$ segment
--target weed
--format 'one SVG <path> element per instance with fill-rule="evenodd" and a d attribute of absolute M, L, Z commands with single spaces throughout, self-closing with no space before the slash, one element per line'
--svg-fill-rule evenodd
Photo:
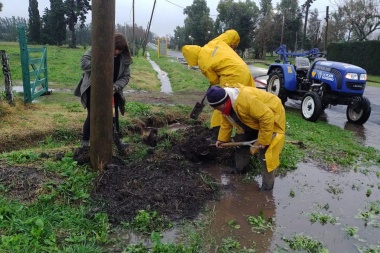
<path fill-rule="evenodd" d="M 137 244 L 131 244 L 121 253 L 144 253 L 148 252 L 157 253 L 165 253 L 163 252 L 170 253 L 197 253 L 198 251 L 199 245 L 195 244 L 195 245 L 186 246 L 182 244 L 177 245 L 173 243 L 162 243 L 161 240 L 160 234 L 157 232 L 153 231 L 151 234 L 151 240 L 154 244 L 150 247 L 144 246 L 141 242 Z"/>
<path fill-rule="evenodd" d="M 171 228 L 173 225 L 163 216 L 161 216 L 155 211 L 150 212 L 145 210 L 139 210 L 132 222 L 129 223 L 124 221 L 123 226 L 127 228 L 131 228 L 132 230 L 142 234 L 149 234 L 153 232 L 154 231 L 162 231 L 166 229 Z"/>
<path fill-rule="evenodd" d="M 327 189 L 325 190 L 328 192 L 334 195 L 338 195 L 343 193 L 343 190 L 337 186 L 329 185 Z"/>
<path fill-rule="evenodd" d="M 257 252 L 252 248 L 241 247 L 240 243 L 232 238 L 229 237 L 222 240 L 222 245 L 218 248 L 217 253 L 246 253 Z"/>
<path fill-rule="evenodd" d="M 295 193 L 293 189 L 291 189 L 289 195 L 290 197 L 294 198 L 295 197 Z"/>
<path fill-rule="evenodd" d="M 310 214 L 310 221 L 313 223 L 318 222 L 322 225 L 324 225 L 328 223 L 332 224 L 336 224 L 338 219 L 339 218 L 334 217 L 333 218 L 331 214 L 324 214 L 320 212 L 314 212 Z"/>
<path fill-rule="evenodd" d="M 8 153 L 0 154 L 0 159 L 3 158 L 7 161 L 7 163 L 11 165 L 16 164 L 24 164 L 26 163 L 38 161 L 40 159 L 38 154 L 37 154 L 32 151 L 24 150 L 20 150 L 22 151 L 15 151 Z"/>
<path fill-rule="evenodd" d="M 369 197 L 370 197 L 371 193 L 372 193 L 371 189 L 367 189 L 366 196 Z"/>
<path fill-rule="evenodd" d="M 273 222 L 270 218 L 267 222 L 265 219 L 264 214 L 261 210 L 260 213 L 258 216 L 247 216 L 247 220 L 252 227 L 252 231 L 259 230 L 273 229 Z"/>
<path fill-rule="evenodd" d="M 342 230 L 346 231 L 347 236 L 351 237 L 355 237 L 356 236 L 358 231 L 359 231 L 359 228 L 355 226 L 347 226 Z"/>
<path fill-rule="evenodd" d="M 317 240 L 315 240 L 308 236 L 305 236 L 301 234 L 296 234 L 292 239 L 283 237 L 282 240 L 284 240 L 289 246 L 291 250 L 305 250 L 306 252 L 313 253 L 326 253 L 330 252 L 324 247 L 323 243 Z"/>
<path fill-rule="evenodd" d="M 233 220 L 229 220 L 227 223 L 228 225 L 235 229 L 240 229 L 240 225 L 238 224 L 236 220 L 232 219 Z"/>
<path fill-rule="evenodd" d="M 152 108 L 149 105 L 137 102 L 129 102 L 125 104 L 126 110 L 130 116 L 135 117 L 143 117 L 150 116 L 151 114 L 150 109 Z"/>
<path fill-rule="evenodd" d="M 359 210 L 355 217 L 355 218 L 363 220 L 365 222 L 365 226 L 371 225 L 374 227 L 380 227 L 380 218 L 378 214 L 379 214 L 379 203 L 377 202 L 373 202 L 373 206 L 371 202 L 370 206 L 369 211 L 363 211 Z"/>
<path fill-rule="evenodd" d="M 362 246 L 358 247 L 359 252 L 362 253 L 380 253 L 380 246 L 371 246 L 368 248 L 366 248 Z"/>

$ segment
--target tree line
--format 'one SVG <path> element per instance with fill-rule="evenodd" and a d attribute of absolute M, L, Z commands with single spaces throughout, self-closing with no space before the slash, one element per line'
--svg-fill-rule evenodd
<path fill-rule="evenodd" d="M 193 0 L 193 4 L 184 8 L 183 12 L 186 16 L 183 27 L 177 26 L 173 33 L 166 36 L 170 48 L 179 49 L 186 44 L 194 44 L 202 46 L 210 40 L 228 29 L 237 29 L 241 39 L 238 49 L 241 53 L 247 50 L 254 53 L 254 58 L 264 58 L 267 52 L 271 52 L 281 44 L 285 44 L 289 50 L 295 51 L 303 49 L 319 48 L 323 52 L 330 42 L 380 40 L 380 5 L 379 0 L 337 0 L 333 11 L 327 10 L 321 16 L 318 9 L 313 9 L 313 0 L 307 0 L 299 6 L 299 0 L 282 0 L 273 7 L 272 0 L 260 0 L 258 7 L 253 0 L 248 0 L 236 2 L 232 0 L 220 0 L 217 8 L 218 14 L 215 21 L 211 18 L 206 0 Z M 50 9 L 46 8 L 40 17 L 37 0 L 29 0 L 29 19 L 17 17 L 7 18 L 0 18 L 0 41 L 17 41 L 17 25 L 21 23 L 26 25 L 28 43 L 37 44 L 61 45 L 66 44 L 71 47 L 91 45 L 91 24 L 86 24 L 86 15 L 91 9 L 90 0 L 50 0 Z M 147 31 L 143 27 L 117 24 L 116 31 L 121 32 L 128 38 L 134 55 L 143 46 Z M 157 36 L 150 32 L 147 41 L 156 41 Z M 3 6 L 0 2 L 0 11 Z"/>
<path fill-rule="evenodd" d="M 28 19 L 21 17 L 10 17 L 0 18 L 0 41 L 18 41 L 18 33 L 17 28 L 20 24 L 25 25 L 27 34 L 28 44 L 58 45 L 56 46 L 69 45 L 72 49 L 79 45 L 84 46 L 91 45 L 91 23 L 86 23 L 86 15 L 91 9 L 90 0 L 50 0 L 50 9 L 45 8 L 42 17 L 38 11 L 38 0 L 29 0 L 29 4 L 28 11 L 29 15 Z M 130 41 L 132 52 L 137 52 L 143 45 L 145 37 L 146 31 L 143 27 L 135 25 L 134 30 L 132 26 L 126 25 L 116 24 L 116 31 L 124 34 L 128 38 L 134 41 Z M 0 12 L 2 9 L 3 5 L 0 1 Z M 152 39 L 154 35 L 150 33 L 149 39 Z"/>
<path fill-rule="evenodd" d="M 264 58 L 267 51 L 273 51 L 281 44 L 285 44 L 289 50 L 295 51 L 303 49 L 308 50 L 312 48 L 318 48 L 323 52 L 330 42 L 337 42 L 379 40 L 380 18 L 380 4 L 378 0 L 337 0 L 332 13 L 327 7 L 322 19 L 318 9 L 313 9 L 313 0 L 307 0 L 300 6 L 298 0 L 282 0 L 274 7 L 271 0 L 260 0 L 258 7 L 254 1 L 249 0 L 236 2 L 232 0 L 220 0 L 217 8 L 218 14 L 215 21 L 210 17 L 210 11 L 205 0 L 194 0 L 192 5 L 185 7 L 183 12 L 186 16 L 183 27 L 177 26 L 173 36 L 168 36 L 172 48 L 180 48 L 186 44 L 196 44 L 202 46 L 222 32 L 228 29 L 236 29 L 242 39 L 237 50 L 243 51 L 249 49 L 255 52 L 255 58 Z"/>

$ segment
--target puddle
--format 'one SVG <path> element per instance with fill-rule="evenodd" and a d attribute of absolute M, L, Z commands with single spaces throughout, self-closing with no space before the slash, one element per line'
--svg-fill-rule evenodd
<path fill-rule="evenodd" d="M 161 92 L 166 93 L 170 93 L 174 92 L 172 90 L 170 81 L 167 73 L 161 70 L 159 66 L 153 61 L 150 59 L 150 55 L 147 51 L 147 60 L 151 63 L 152 67 L 158 74 L 159 75 L 157 75 L 161 83 Z"/>
<path fill-rule="evenodd" d="M 375 216 L 367 223 L 363 220 L 355 217 L 362 211 L 369 212 L 369 203 L 380 200 L 380 181 L 375 173 L 380 171 L 377 167 L 366 170 L 330 172 L 321 169 L 314 163 L 301 163 L 296 170 L 281 177 L 277 176 L 273 193 L 263 193 L 258 191 L 260 176 L 250 183 L 241 183 L 242 175 L 226 175 L 221 172 L 224 168 L 218 167 L 209 168 L 205 170 L 223 185 L 227 177 L 229 181 L 226 193 L 220 201 L 211 203 L 207 208 L 213 212 L 213 218 L 210 229 L 211 236 L 217 239 L 217 245 L 221 243 L 221 238 L 231 237 L 238 241 L 242 246 L 256 248 L 257 252 L 286 252 L 279 250 L 282 247 L 288 247 L 283 240 L 283 237 L 292 239 L 297 233 L 322 242 L 329 252 L 358 252 L 358 247 L 362 246 L 367 248 L 371 245 L 380 245 L 380 215 Z M 274 229 L 252 231 L 251 226 L 247 221 L 248 215 L 257 217 L 261 211 L 266 219 L 274 219 Z M 311 213 L 320 213 L 337 220 L 335 224 L 329 223 L 323 225 L 319 222 L 311 222 Z M 349 237 L 346 231 L 346 227 L 357 227 L 358 231 L 355 236 Z M 370 196 L 366 196 L 368 188 L 372 192 Z M 231 221 L 239 226 L 238 228 L 231 226 Z M 292 191 L 294 197 L 290 196 Z"/>

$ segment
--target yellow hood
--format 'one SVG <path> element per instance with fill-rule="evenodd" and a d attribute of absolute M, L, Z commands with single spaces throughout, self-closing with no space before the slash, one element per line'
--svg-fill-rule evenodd
<path fill-rule="evenodd" d="M 198 64 L 198 56 L 201 49 L 201 47 L 196 45 L 186 45 L 182 47 L 182 53 L 184 56 L 189 66 L 197 66 Z"/>
<path fill-rule="evenodd" d="M 236 48 L 238 45 L 240 41 L 240 37 L 236 30 L 230 29 L 232 30 L 228 30 L 214 39 L 215 40 L 221 40 L 223 41 L 233 48 Z"/>

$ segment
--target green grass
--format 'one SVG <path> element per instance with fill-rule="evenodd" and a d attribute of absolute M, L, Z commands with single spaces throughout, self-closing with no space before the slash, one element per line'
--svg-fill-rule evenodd
<path fill-rule="evenodd" d="M 99 245 L 108 241 L 109 225 L 107 215 L 99 212 L 90 217 L 88 216 L 89 208 L 88 204 L 89 196 L 89 191 L 96 174 L 92 172 L 88 171 L 86 167 L 77 166 L 73 159 L 68 155 L 60 161 L 46 160 L 44 165 L 43 172 L 47 174 L 53 170 L 60 179 L 56 180 L 45 181 L 42 185 L 38 197 L 31 203 L 27 205 L 15 199 L 7 199 L 4 197 L 0 197 L 0 228 L 2 236 L 0 247 L 0 252 L 102 252 Z M 1 156 L 10 158 L 17 161 L 21 156 L 16 157 L 11 154 Z M 1 191 L 7 191 L 3 187 Z"/>
<path fill-rule="evenodd" d="M 176 60 L 170 59 L 163 57 L 158 58 L 157 54 L 153 51 L 149 51 L 150 53 L 151 59 L 157 63 L 163 71 L 167 72 L 174 92 L 179 91 L 199 91 L 206 90 L 209 85 L 209 82 L 205 76 L 199 71 L 195 71 L 187 67 L 187 65 L 179 64 Z"/>

